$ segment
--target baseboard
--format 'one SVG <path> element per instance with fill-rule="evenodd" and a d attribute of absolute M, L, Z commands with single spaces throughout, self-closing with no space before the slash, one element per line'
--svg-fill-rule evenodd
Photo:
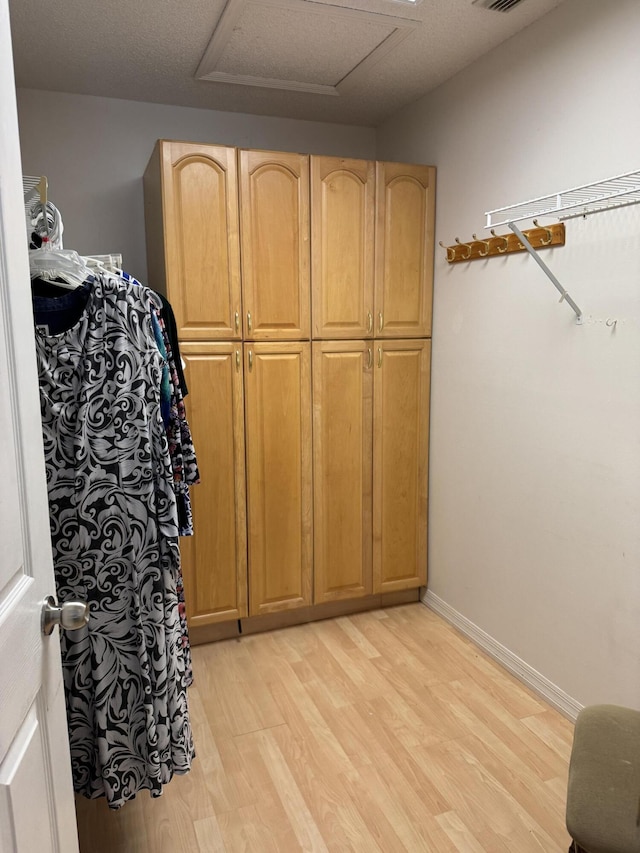
<path fill-rule="evenodd" d="M 192 646 L 288 627 L 295 625 L 353 614 L 358 612 L 420 601 L 420 590 L 415 587 L 410 589 L 374 594 L 358 598 L 344 599 L 255 616 L 229 620 L 202 625 L 189 625 L 189 635 Z"/>
<path fill-rule="evenodd" d="M 571 721 L 575 721 L 577 715 L 583 706 L 480 628 L 457 611 L 436 595 L 427 589 L 421 599 L 424 604 L 446 620 L 533 691 L 539 695 Z"/>

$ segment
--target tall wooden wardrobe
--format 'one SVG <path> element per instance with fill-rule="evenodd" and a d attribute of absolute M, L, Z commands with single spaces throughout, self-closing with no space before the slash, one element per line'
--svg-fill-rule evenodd
<path fill-rule="evenodd" d="M 193 642 L 416 598 L 426 581 L 428 428 L 435 191 L 434 167 L 158 141 L 144 176 L 149 284 L 167 295 L 174 308 L 189 389 L 187 408 L 200 465 L 201 483 L 192 489 L 195 536 L 181 540 L 188 615 Z"/>

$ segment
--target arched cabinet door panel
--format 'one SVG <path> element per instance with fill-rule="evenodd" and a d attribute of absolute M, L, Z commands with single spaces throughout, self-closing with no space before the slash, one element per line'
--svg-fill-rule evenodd
<path fill-rule="evenodd" d="M 160 141 L 145 173 L 145 201 L 149 286 L 165 293 L 173 304 L 180 340 L 219 340 L 240 339 L 242 314 L 236 149 L 230 147 Z M 153 238 L 159 233 L 165 240 Z"/>
<path fill-rule="evenodd" d="M 293 340 L 308 339 L 310 335 L 310 242 L 309 219 L 309 157 L 305 155 L 249 150 L 241 150 L 240 155 L 241 222 L 244 337 L 249 340 Z"/>
<path fill-rule="evenodd" d="M 376 260 L 375 283 L 375 337 L 431 337 L 435 209 L 435 167 L 383 162 L 377 162 L 376 167 Z"/>
<path fill-rule="evenodd" d="M 375 216 L 375 162 L 340 158 L 311 156 L 312 253 L 312 326 L 314 338 L 329 339 L 353 339 L 371 337 L 373 333 L 374 230 Z"/>

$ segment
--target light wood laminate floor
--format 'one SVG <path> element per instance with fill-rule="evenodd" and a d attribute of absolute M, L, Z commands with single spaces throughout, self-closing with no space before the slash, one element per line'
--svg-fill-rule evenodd
<path fill-rule="evenodd" d="M 189 775 L 173 779 L 160 799 L 152 800 L 145 791 L 118 812 L 110 812 L 103 801 L 77 800 L 81 853 L 294 853 L 298 851 L 331 851 L 461 853 L 560 853 L 570 845 L 564 824 L 566 782 L 573 726 L 422 604 L 417 603 L 196 647 L 194 653 L 195 686 L 190 690 L 190 706 L 198 756 Z"/>

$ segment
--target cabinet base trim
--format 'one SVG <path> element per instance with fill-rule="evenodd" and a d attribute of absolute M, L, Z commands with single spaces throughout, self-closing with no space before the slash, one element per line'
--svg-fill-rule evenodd
<path fill-rule="evenodd" d="M 361 598 L 302 607 L 293 610 L 247 618 L 204 626 L 190 626 L 189 631 L 191 645 L 198 645 L 241 636 L 339 616 L 406 603 L 420 601 L 420 590 L 415 588 L 391 593 L 366 596 Z"/>

